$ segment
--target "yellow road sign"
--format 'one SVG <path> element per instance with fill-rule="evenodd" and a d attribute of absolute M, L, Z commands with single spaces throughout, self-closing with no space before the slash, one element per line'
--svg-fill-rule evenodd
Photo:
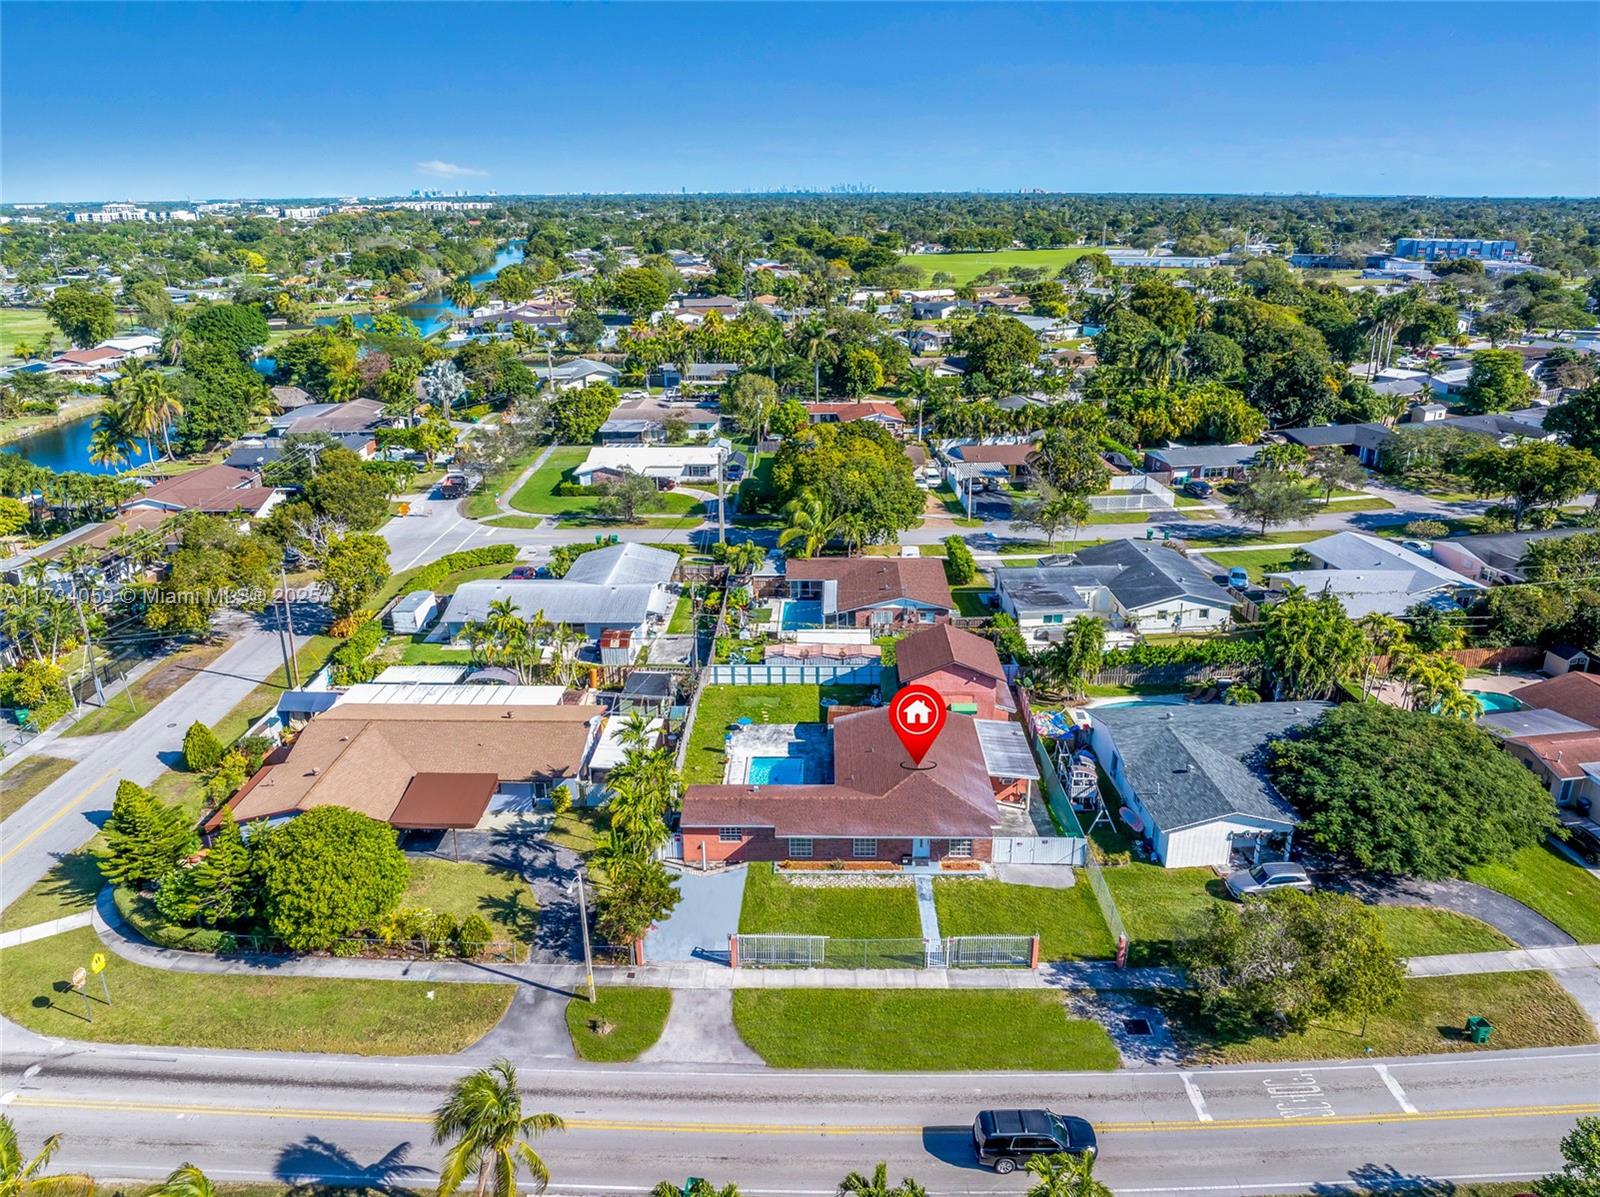
<path fill-rule="evenodd" d="M 104 953 L 96 952 L 91 957 L 89 965 L 89 971 L 94 974 L 99 974 L 105 969 L 107 961 Z"/>

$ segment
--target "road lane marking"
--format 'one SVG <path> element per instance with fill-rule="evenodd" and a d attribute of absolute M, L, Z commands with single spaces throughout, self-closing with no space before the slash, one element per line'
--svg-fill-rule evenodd
<path fill-rule="evenodd" d="M 1188 1073 L 1180 1073 L 1179 1075 L 1189 1100 L 1196 1114 L 1197 1120 L 1201 1122 L 1211 1122 L 1213 1119 L 1206 1106 L 1204 1098 L 1196 1083 Z"/>
<path fill-rule="evenodd" d="M 10 859 L 84 801 L 121 767 L 114 765 L 87 787 L 62 806 L 52 815 L 27 835 L 0 856 L 0 864 Z"/>
<path fill-rule="evenodd" d="M 1277 1074 L 1264 1078 L 1263 1084 L 1269 1097 L 1280 1099 L 1274 1103 L 1280 1117 L 1287 1120 L 1310 1118 L 1328 1119 L 1337 1116 L 1333 1106 L 1325 1100 L 1325 1093 L 1314 1074 L 1308 1069 L 1301 1069 L 1291 1073 Z"/>
<path fill-rule="evenodd" d="M 1373 1067 L 1384 1084 L 1404 1112 L 1409 1115 L 1417 1114 L 1418 1110 L 1408 1097 L 1401 1085 L 1390 1073 L 1386 1066 L 1381 1064 L 1377 1064 Z"/>
<path fill-rule="evenodd" d="M 431 1125 L 431 1113 L 374 1112 L 280 1107 L 249 1107 L 168 1103 L 147 1103 L 29 1096 L 25 1094 L 15 1097 L 13 1106 L 45 1109 L 162 1114 L 197 1114 L 230 1117 Z M 668 1122 L 571 1118 L 565 1121 L 568 1130 L 614 1131 L 675 1134 L 736 1134 L 777 1136 L 922 1135 L 927 1128 L 922 1125 L 768 1124 Z M 1347 1115 L 1321 1118 L 1315 1125 L 1338 1126 L 1487 1119 L 1509 1117 L 1583 1116 L 1600 1114 L 1600 1103 L 1588 1103 L 1433 1111 L 1428 1113 Z M 1138 1133 L 1282 1128 L 1291 1125 L 1280 1117 L 1205 1121 L 1095 1123 L 1098 1133 Z"/>

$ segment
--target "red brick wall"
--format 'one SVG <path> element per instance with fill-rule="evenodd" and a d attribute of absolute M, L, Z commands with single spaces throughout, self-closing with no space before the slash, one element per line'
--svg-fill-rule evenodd
<path fill-rule="evenodd" d="M 906 680 L 932 687 L 945 698 L 947 705 L 972 702 L 977 708 L 976 717 L 983 719 L 1009 719 L 1010 713 L 998 708 L 995 703 L 995 680 L 980 676 L 977 672 L 958 665 L 952 665 Z"/>
<path fill-rule="evenodd" d="M 720 841 L 718 828 L 684 828 L 684 861 L 691 866 L 700 864 L 703 844 L 707 863 L 775 862 L 789 859 L 789 839 L 776 837 L 767 829 L 753 829 L 738 843 Z M 821 861 L 865 859 L 853 856 L 851 838 L 815 838 L 811 859 Z M 907 838 L 885 839 L 877 840 L 877 852 L 873 859 L 898 863 L 912 852 L 912 840 Z M 972 845 L 972 859 L 991 860 L 991 840 L 975 838 Z M 949 850 L 948 839 L 931 839 L 929 856 L 935 860 L 942 859 Z"/>

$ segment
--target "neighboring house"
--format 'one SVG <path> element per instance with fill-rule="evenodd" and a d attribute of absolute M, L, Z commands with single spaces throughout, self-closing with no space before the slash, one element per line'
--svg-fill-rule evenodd
<path fill-rule="evenodd" d="M 866 420 L 878 424 L 894 433 L 904 432 L 906 421 L 895 402 L 883 400 L 861 400 L 850 402 L 806 402 L 805 406 L 812 424 L 831 423 L 847 423 L 859 420 Z"/>
<path fill-rule="evenodd" d="M 580 358 L 569 362 L 558 364 L 552 367 L 534 367 L 531 372 L 542 382 L 559 391 L 575 390 L 594 384 L 614 385 L 620 375 L 620 370 L 606 363 Z"/>
<path fill-rule="evenodd" d="M 673 420 L 682 420 L 687 436 L 703 438 L 714 435 L 720 427 L 721 414 L 713 407 L 706 405 L 675 404 L 669 405 L 647 399 L 620 402 L 600 428 L 598 438 L 601 445 L 642 445 L 663 443 L 667 438 L 667 424 Z"/>
<path fill-rule="evenodd" d="M 1311 568 L 1270 574 L 1267 578 L 1276 590 L 1292 584 L 1314 592 L 1327 590 L 1338 595 L 1351 617 L 1377 612 L 1397 615 L 1416 603 L 1431 600 L 1450 602 L 1462 591 L 1484 589 L 1480 583 L 1394 541 L 1356 532 L 1340 532 L 1300 546 L 1311 561 Z"/>
<path fill-rule="evenodd" d="M 1016 485 L 1027 485 L 1032 476 L 1029 462 L 1038 449 L 1033 441 L 1011 441 L 1007 442 L 974 442 L 944 445 L 941 450 L 951 464 L 947 474 L 953 484 L 958 479 L 976 478 L 984 487 L 1003 481 Z"/>
<path fill-rule="evenodd" d="M 913 356 L 933 355 L 942 352 L 952 339 L 952 335 L 943 329 L 915 329 L 908 333 L 897 333 L 896 337 L 907 346 Z"/>
<path fill-rule="evenodd" d="M 896 669 L 901 686 L 917 682 L 931 687 L 946 699 L 949 710 L 985 720 L 1007 720 L 1017 709 L 1004 671 L 993 643 L 973 633 L 944 624 L 904 636 L 896 645 Z"/>
<path fill-rule="evenodd" d="M 1015 618 L 1026 636 L 1046 640 L 1064 624 L 1081 615 L 1094 615 L 1112 626 L 1146 633 L 1217 630 L 1229 623 L 1234 601 L 1206 570 L 1173 549 L 1151 542 L 1114 540 L 1043 565 L 995 570 L 995 583 L 1001 609 Z"/>
<path fill-rule="evenodd" d="M 159 351 L 161 343 L 161 337 L 149 334 L 130 333 L 124 335 L 110 338 L 99 343 L 98 348 L 108 349 L 119 353 L 129 358 L 141 359 L 151 357 Z"/>
<path fill-rule="evenodd" d="M 820 602 L 823 626 L 868 627 L 881 630 L 896 626 L 939 623 L 948 620 L 955 607 L 941 560 L 933 558 L 899 558 L 863 557 L 855 558 L 797 558 L 789 560 L 784 568 L 789 599 Z"/>
<path fill-rule="evenodd" d="M 654 445 L 601 447 L 590 450 L 586 460 L 573 469 L 574 480 L 583 485 L 598 485 L 617 480 L 629 472 L 654 479 L 659 485 L 665 483 L 705 486 L 715 491 L 719 459 L 729 480 L 735 479 L 742 473 L 746 463 L 745 454 L 730 451 L 726 441 L 713 444 L 672 446 Z"/>
<path fill-rule="evenodd" d="M 1288 858 L 1299 817 L 1266 778 L 1262 762 L 1269 744 L 1331 709 L 1328 703 L 1302 702 L 1245 705 L 1145 704 L 1093 709 L 1091 747 L 1131 818 L 1130 828 L 1150 841 L 1154 859 L 1166 867 L 1231 867 Z"/>
<path fill-rule="evenodd" d="M 1082 335 L 1081 324 L 1064 318 L 1032 315 L 1016 315 L 1016 319 L 1036 335 L 1040 341 L 1047 344 L 1067 340 L 1076 339 Z"/>
<path fill-rule="evenodd" d="M 336 437 L 372 432 L 385 423 L 384 405 L 376 400 L 357 399 L 342 403 L 311 404 L 285 411 L 269 418 L 270 436 L 300 436 L 320 433 Z"/>
<path fill-rule="evenodd" d="M 1600 674 L 1569 671 L 1551 679 L 1518 689 L 1514 696 L 1524 705 L 1522 710 L 1490 712 L 1480 717 L 1477 722 L 1502 740 L 1503 747 L 1535 774 L 1559 806 L 1571 807 L 1586 798 L 1592 806 L 1600 805 Z"/>
<path fill-rule="evenodd" d="M 1520 688 L 1515 693 L 1515 698 L 1527 708 L 1554 712 L 1592 729 L 1600 729 L 1600 674 L 1581 672 L 1568 672 L 1557 677 Z M 1489 726 L 1495 726 L 1492 716 L 1485 716 L 1483 721 Z"/>
<path fill-rule="evenodd" d="M 1545 530 L 1473 535 L 1431 542 L 1431 555 L 1434 561 L 1468 578 L 1487 584 L 1519 583 L 1526 580 L 1524 566 L 1530 546 L 1538 542 L 1565 538 L 1591 531 L 1578 526 Z"/>
<path fill-rule="evenodd" d="M 670 582 L 679 560 L 676 553 L 631 543 L 591 551 L 578 558 L 562 579 L 479 580 L 462 583 L 452 596 L 441 621 L 448 637 L 457 637 L 468 622 L 484 622 L 493 603 L 508 600 L 525 619 L 542 613 L 544 619 L 580 630 L 593 641 L 608 633 L 627 632 L 631 655 L 668 620 L 677 599 Z"/>
<path fill-rule="evenodd" d="M 268 388 L 274 404 L 280 412 L 288 412 L 307 407 L 313 403 L 312 396 L 301 387 L 289 385 L 281 385 Z"/>
<path fill-rule="evenodd" d="M 1210 445 L 1194 446 L 1173 445 L 1163 448 L 1145 450 L 1144 467 L 1146 472 L 1157 475 L 1163 482 L 1178 483 L 1193 479 L 1243 478 L 1261 450 L 1259 445 Z"/>
<path fill-rule="evenodd" d="M 962 305 L 959 301 L 951 298 L 916 301 L 912 302 L 912 314 L 915 319 L 924 320 L 946 319 L 959 310 Z"/>
<path fill-rule="evenodd" d="M 97 347 L 88 349 L 73 349 L 58 355 L 48 363 L 48 372 L 84 379 L 115 371 L 118 365 L 127 355 L 115 349 Z"/>
<path fill-rule="evenodd" d="M 154 507 L 128 510 L 114 519 L 84 526 L 0 561 L 0 581 L 21 584 L 32 562 L 43 563 L 45 584 L 64 591 L 69 590 L 69 578 L 60 565 L 60 558 L 70 549 L 81 547 L 91 550 L 94 556 L 96 576 L 105 583 L 115 584 L 137 577 L 136 561 L 113 547 L 119 538 L 129 534 L 156 530 L 169 518 L 170 512 Z"/>
<path fill-rule="evenodd" d="M 295 441 L 282 437 L 267 438 L 251 437 L 234 442 L 222 464 L 253 470 L 258 470 L 279 460 L 286 453 L 295 451 Z M 333 437 L 336 443 L 364 459 L 371 459 L 377 452 L 376 440 L 372 432 L 343 433 Z"/>
<path fill-rule="evenodd" d="M 850 712 L 832 720 L 833 785 L 695 785 L 685 791 L 681 819 L 684 861 L 693 864 L 796 860 L 874 860 L 896 862 L 991 859 L 992 840 L 1002 825 L 1000 802 L 1023 802 L 1039 774 L 1031 759 L 1001 759 L 997 746 L 986 751 L 980 730 L 986 723 L 963 714 L 949 714 L 945 727 L 916 769 L 892 728 L 888 709 Z"/>
<path fill-rule="evenodd" d="M 1483 437 L 1504 448 L 1528 441 L 1554 441 L 1555 434 L 1546 432 L 1541 425 L 1548 408 L 1537 407 L 1504 413 L 1453 417 L 1442 403 L 1419 403 L 1412 406 L 1403 420 L 1391 428 L 1379 423 L 1325 425 L 1279 430 L 1286 440 L 1313 449 L 1336 446 L 1356 456 L 1360 463 L 1370 468 L 1380 465 L 1385 448 L 1394 438 L 1407 436 L 1421 429 L 1445 427 Z"/>
<path fill-rule="evenodd" d="M 284 492 L 272 487 L 261 485 L 258 473 L 254 470 L 219 464 L 157 482 L 124 504 L 122 510 L 126 512 L 149 509 L 170 513 L 190 511 L 224 515 L 238 513 L 251 517 L 262 516 L 284 498 Z"/>
<path fill-rule="evenodd" d="M 535 801 L 557 787 L 566 787 L 576 799 L 600 731 L 601 707 L 552 703 L 549 687 L 429 686 L 371 686 L 352 690 L 460 692 L 471 702 L 341 701 L 311 719 L 290 744 L 276 749 L 227 806 L 238 821 L 278 823 L 317 806 L 344 806 L 404 830 L 462 829 L 493 825 L 532 812 Z M 209 831 L 220 823 L 220 811 L 206 824 Z"/>

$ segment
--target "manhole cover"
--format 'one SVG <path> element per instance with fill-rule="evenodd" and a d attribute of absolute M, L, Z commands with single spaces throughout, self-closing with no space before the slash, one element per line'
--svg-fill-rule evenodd
<path fill-rule="evenodd" d="M 1151 1034 L 1151 1024 L 1146 1018 L 1123 1018 L 1124 1029 L 1127 1034 L 1134 1036 L 1147 1036 Z"/>

